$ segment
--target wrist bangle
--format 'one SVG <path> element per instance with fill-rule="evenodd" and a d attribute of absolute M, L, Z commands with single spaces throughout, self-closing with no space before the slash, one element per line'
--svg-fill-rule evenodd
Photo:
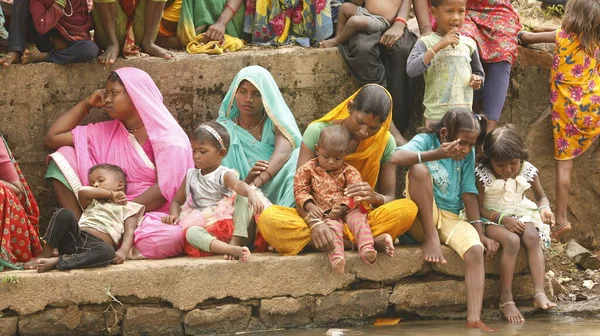
<path fill-rule="evenodd" d="M 501 214 L 500 214 L 497 224 L 502 224 L 502 222 L 503 218 L 507 215 L 503 213 Z"/>
<path fill-rule="evenodd" d="M 269 171 L 267 170 L 266 170 L 263 172 L 269 175 L 269 179 L 270 181 L 273 177 Z"/>
<path fill-rule="evenodd" d="M 538 212 L 540 212 L 544 209 L 546 209 L 551 210 L 550 206 L 547 205 L 543 205 L 538 207 Z"/>
<path fill-rule="evenodd" d="M 311 231 L 311 233 L 314 228 L 319 226 L 325 224 L 323 221 L 317 220 L 319 221 L 313 224 L 309 227 Z M 314 218 L 313 220 L 315 220 Z"/>
<path fill-rule="evenodd" d="M 237 12 L 238 11 L 231 6 L 232 5 L 226 4 L 225 3 L 225 7 L 231 10 L 234 16 L 235 16 L 235 15 Z"/>
<path fill-rule="evenodd" d="M 90 113 L 89 112 L 87 109 L 85 102 L 85 100 L 82 100 L 81 103 L 83 107 L 84 111 L 86 114 L 86 115 Z"/>
<path fill-rule="evenodd" d="M 479 223 L 483 224 L 484 222 L 483 220 L 479 219 L 478 220 L 470 221 L 469 223 L 472 225 L 479 224 Z"/>
<path fill-rule="evenodd" d="M 259 175 L 255 178 L 260 178 L 261 181 L 260 186 L 256 186 L 259 187 L 262 187 L 264 184 L 264 179 Z M 256 185 L 256 183 L 254 184 Z"/>
<path fill-rule="evenodd" d="M 406 26 L 407 26 L 407 22 L 404 18 L 400 17 L 396 17 L 394 20 L 395 22 L 399 22 L 405 25 Z"/>
<path fill-rule="evenodd" d="M 419 151 L 417 152 L 418 160 L 419 163 L 423 163 L 422 160 L 421 151 Z"/>

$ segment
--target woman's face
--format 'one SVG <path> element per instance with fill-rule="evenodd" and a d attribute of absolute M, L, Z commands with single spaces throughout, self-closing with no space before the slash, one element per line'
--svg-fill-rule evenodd
<path fill-rule="evenodd" d="M 106 113 L 112 118 L 118 120 L 125 120 L 131 117 L 136 111 L 134 106 L 130 98 L 125 89 L 125 87 L 118 82 L 107 81 L 106 88 L 106 93 L 104 101 Z"/>
<path fill-rule="evenodd" d="M 248 116 L 254 116 L 259 114 L 263 112 L 264 107 L 263 106 L 261 94 L 257 88 L 252 84 L 244 79 L 239 86 L 236 92 L 235 97 L 236 104 L 239 110 L 241 115 Z"/>
<path fill-rule="evenodd" d="M 381 128 L 383 123 L 378 116 L 364 112 L 350 109 L 349 116 L 343 123 L 343 124 L 350 134 L 352 139 L 360 141 L 364 140 L 371 137 L 377 133 Z"/>

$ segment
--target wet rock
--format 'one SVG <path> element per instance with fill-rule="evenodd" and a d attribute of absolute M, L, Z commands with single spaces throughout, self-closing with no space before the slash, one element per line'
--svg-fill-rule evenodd
<path fill-rule="evenodd" d="M 315 302 L 315 298 L 306 296 L 298 299 L 286 297 L 262 300 L 259 312 L 259 316 L 262 323 L 267 327 L 271 328 L 275 327 L 290 328 L 304 327 L 310 325 Z"/>
<path fill-rule="evenodd" d="M 11 316 L 13 317 L 4 317 L 0 318 L 0 336 L 12 336 L 17 334 L 17 330 L 19 318 L 15 316 Z"/>
<path fill-rule="evenodd" d="M 178 309 L 166 308 L 140 307 L 134 307 L 130 308 L 127 308 L 122 327 L 123 335 L 126 336 L 153 334 L 172 335 L 183 335 L 183 327 L 181 321 L 181 313 Z"/>
<path fill-rule="evenodd" d="M 349 292 L 335 292 L 330 295 L 318 298 L 315 302 L 315 311 L 313 321 L 315 325 L 324 325 L 342 320 L 363 319 L 385 313 L 388 305 L 388 293 L 381 290 L 358 290 Z"/>
<path fill-rule="evenodd" d="M 62 308 L 50 309 L 40 313 L 20 317 L 18 327 L 19 335 L 71 335 L 75 334 L 80 335 L 97 335 L 102 333 L 105 327 L 103 315 L 100 309 L 95 310 L 83 311 L 76 306 L 71 306 L 67 308 Z"/>
<path fill-rule="evenodd" d="M 249 323 L 251 315 L 251 307 L 242 305 L 230 304 L 211 309 L 202 310 L 198 309 L 194 309 L 185 315 L 184 320 L 185 331 L 186 335 L 218 334 L 221 333 L 231 333 L 245 330 Z"/>
<path fill-rule="evenodd" d="M 575 240 L 570 240 L 565 248 L 565 252 L 571 260 L 585 269 L 590 269 L 595 270 L 600 268 L 600 259 L 585 248 L 577 243 Z"/>

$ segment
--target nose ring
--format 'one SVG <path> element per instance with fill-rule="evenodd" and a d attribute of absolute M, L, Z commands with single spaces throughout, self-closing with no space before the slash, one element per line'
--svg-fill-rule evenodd
<path fill-rule="evenodd" d="M 250 100 L 251 104 L 253 102 L 253 98 L 251 98 Z"/>

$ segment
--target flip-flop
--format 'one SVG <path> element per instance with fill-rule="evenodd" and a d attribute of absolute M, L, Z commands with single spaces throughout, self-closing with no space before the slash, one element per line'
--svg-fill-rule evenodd
<path fill-rule="evenodd" d="M 529 45 L 525 43 L 522 42 L 522 38 L 521 40 L 523 34 L 527 32 L 525 31 L 519 31 L 518 35 L 517 36 L 517 40 L 519 45 L 525 47 L 526 49 Z"/>

